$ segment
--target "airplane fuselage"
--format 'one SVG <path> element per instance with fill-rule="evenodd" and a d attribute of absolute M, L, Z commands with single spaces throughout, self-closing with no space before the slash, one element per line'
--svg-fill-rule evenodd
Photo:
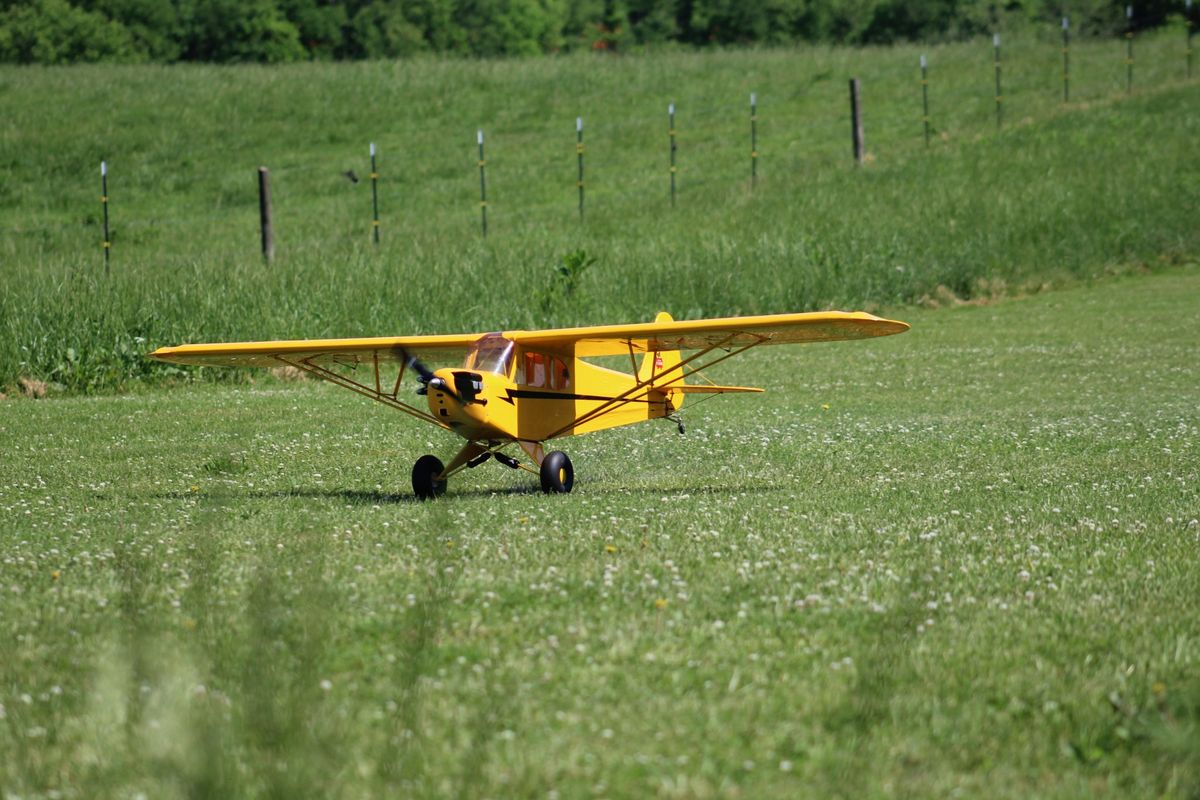
<path fill-rule="evenodd" d="M 635 376 L 595 365 L 566 354 L 523 349 L 497 335 L 483 339 L 480 346 L 468 356 L 465 367 L 437 369 L 427 391 L 430 414 L 469 441 L 522 441 L 538 442 L 564 435 L 578 434 L 668 416 L 682 404 L 682 393 L 668 388 L 661 390 L 639 385 Z"/>

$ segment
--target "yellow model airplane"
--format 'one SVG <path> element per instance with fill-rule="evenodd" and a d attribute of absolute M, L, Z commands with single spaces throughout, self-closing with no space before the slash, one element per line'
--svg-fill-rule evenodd
<path fill-rule="evenodd" d="M 290 366 L 368 397 L 463 437 L 467 442 L 447 466 L 432 454 L 420 457 L 412 469 L 412 486 L 418 498 L 427 499 L 444 493 L 449 476 L 493 458 L 505 465 L 539 474 L 543 492 L 570 492 L 575 479 L 570 459 L 561 451 L 544 452 L 544 443 L 555 439 L 657 418 L 669 419 L 684 427 L 677 414 L 688 393 L 762 392 L 757 388 L 687 382 L 721 361 L 761 345 L 854 339 L 902 333 L 909 325 L 860 312 L 835 311 L 677 321 L 664 311 L 651 323 L 478 334 L 201 344 L 159 348 L 151 357 L 182 364 L 267 367 Z M 429 410 L 410 404 L 399 398 L 406 367 L 414 373 Z M 632 375 L 590 363 L 588 358 L 628 355 Z M 533 463 L 533 467 L 502 451 L 516 444 Z M 422 360 L 462 365 L 430 370 Z"/>

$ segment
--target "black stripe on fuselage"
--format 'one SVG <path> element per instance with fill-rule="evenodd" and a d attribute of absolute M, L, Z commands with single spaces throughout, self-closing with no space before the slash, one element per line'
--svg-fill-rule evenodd
<path fill-rule="evenodd" d="M 512 404 L 514 399 L 534 399 L 575 400 L 610 401 L 619 400 L 613 396 L 583 395 L 579 394 L 531 390 L 511 390 L 506 391 L 505 395 L 499 398 Z M 622 399 L 622 402 L 642 403 L 663 402 L 645 399 Z"/>

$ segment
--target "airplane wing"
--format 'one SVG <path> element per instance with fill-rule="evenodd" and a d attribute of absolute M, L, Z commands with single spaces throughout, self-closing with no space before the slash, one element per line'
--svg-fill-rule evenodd
<path fill-rule="evenodd" d="M 829 311 L 722 318 L 688 321 L 668 321 L 527 331 L 504 331 L 503 336 L 523 345 L 574 353 L 581 357 L 620 355 L 658 351 L 740 347 L 752 344 L 781 344 L 866 338 L 900 333 L 910 328 L 906 323 L 877 317 L 864 312 Z M 429 362 L 459 362 L 484 333 L 467 334 L 193 344 L 158 348 L 149 357 L 176 363 L 211 366 L 274 367 L 283 362 L 303 361 L 314 364 L 351 366 L 376 361 L 382 363 L 403 361 L 403 351 Z"/>
<path fill-rule="evenodd" d="M 152 358 L 181 364 L 215 366 L 254 367 L 279 367 L 282 363 L 301 362 L 329 367 L 404 361 L 405 352 L 422 360 L 434 363 L 460 363 L 473 344 L 484 334 L 464 334 L 400 337 L 386 337 L 192 344 L 160 348 L 149 354 Z"/>
<path fill-rule="evenodd" d="M 580 357 L 608 356 L 656 351 L 683 350 L 730 349 L 756 344 L 783 344 L 867 338 L 901 333 L 910 327 L 906 323 L 882 318 L 863 312 L 826 311 L 818 312 L 721 318 L 689 321 L 671 321 L 530 331 L 510 331 L 503 335 L 522 345 L 571 352 Z"/>

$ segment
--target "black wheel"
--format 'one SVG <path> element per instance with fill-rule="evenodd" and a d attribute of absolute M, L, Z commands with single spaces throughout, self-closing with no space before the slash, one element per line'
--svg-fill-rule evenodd
<path fill-rule="evenodd" d="M 445 493 L 447 486 L 447 479 L 438 477 L 444 471 L 444 465 L 438 458 L 432 455 L 424 455 L 415 462 L 412 472 L 412 484 L 414 492 L 419 499 L 424 500 L 431 499 Z"/>
<path fill-rule="evenodd" d="M 558 451 L 553 451 L 545 456 L 540 469 L 541 489 L 547 493 L 569 493 L 573 486 L 573 468 L 570 460 L 565 453 Z"/>

